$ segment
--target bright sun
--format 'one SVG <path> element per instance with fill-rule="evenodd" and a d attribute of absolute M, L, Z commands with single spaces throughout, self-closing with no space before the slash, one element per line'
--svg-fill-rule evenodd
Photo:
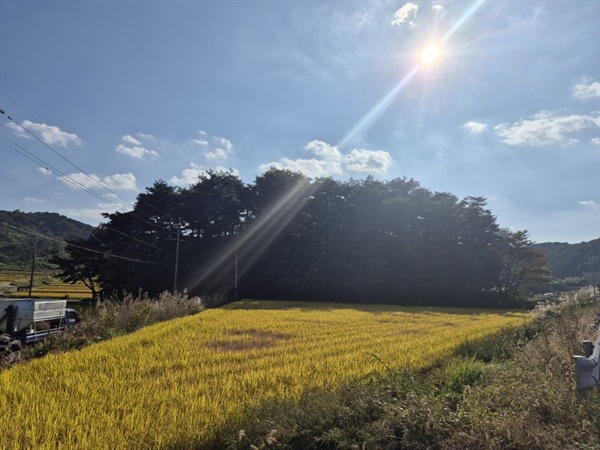
<path fill-rule="evenodd" d="M 436 62 L 439 57 L 440 53 L 440 49 L 438 45 L 434 44 L 430 44 L 423 49 L 421 53 L 421 62 L 426 65 L 430 65 Z"/>

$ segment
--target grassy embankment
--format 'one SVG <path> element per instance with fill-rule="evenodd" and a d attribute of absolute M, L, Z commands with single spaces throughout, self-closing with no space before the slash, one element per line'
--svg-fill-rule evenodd
<path fill-rule="evenodd" d="M 0 403 L 11 405 L 11 421 L 0 422 L 1 448 L 4 444 L 19 448 L 219 448 L 243 425 L 247 430 L 243 446 L 256 439 L 257 445 L 262 445 L 262 432 L 258 427 L 254 435 L 244 422 L 281 405 L 297 407 L 313 392 L 334 393 L 372 373 L 386 371 L 385 367 L 410 367 L 419 371 L 447 357 L 467 341 L 475 341 L 509 326 L 521 326 L 526 314 L 495 310 L 416 308 L 275 302 L 238 302 L 197 315 L 150 326 L 129 335 L 87 347 L 79 351 L 50 356 L 0 372 Z M 274 416 L 257 423 L 267 424 Z"/>

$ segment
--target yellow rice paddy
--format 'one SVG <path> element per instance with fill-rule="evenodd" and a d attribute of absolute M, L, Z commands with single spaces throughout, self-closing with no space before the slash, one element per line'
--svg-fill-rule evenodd
<path fill-rule="evenodd" d="M 317 386 L 331 389 L 376 370 L 383 371 L 381 360 L 391 367 L 407 366 L 424 367 L 449 354 L 465 339 L 475 339 L 509 326 L 522 324 L 527 316 L 523 313 L 492 310 L 375 306 L 255 301 L 243 301 L 188 317 L 151 326 L 128 336 L 88 347 L 80 351 L 47 357 L 0 373 L 0 405 L 4 405 L 5 420 L 0 421 L 0 448 L 75 449 L 201 448 L 217 434 L 224 424 L 271 397 L 296 398 L 306 389 Z"/>

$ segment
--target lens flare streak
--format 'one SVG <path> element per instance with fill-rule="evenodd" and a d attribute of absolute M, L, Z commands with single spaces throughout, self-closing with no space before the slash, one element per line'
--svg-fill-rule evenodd
<path fill-rule="evenodd" d="M 237 252 L 240 259 L 244 261 L 244 268 L 248 268 L 267 250 L 270 245 L 304 206 L 318 188 L 318 183 L 311 184 L 307 182 L 297 184 L 287 192 L 283 193 L 275 203 L 268 208 L 231 242 L 229 246 L 206 263 L 198 272 L 195 278 L 187 286 L 191 289 L 216 276 L 223 271 L 225 266 L 230 266 Z M 243 269 L 239 275 L 243 275 Z"/>
<path fill-rule="evenodd" d="M 403 89 L 419 70 L 419 66 L 415 66 L 398 84 L 375 105 L 339 143 L 338 147 L 343 146 L 360 132 L 369 128 L 381 115 L 385 111 L 392 101 Z"/>
<path fill-rule="evenodd" d="M 486 0 L 478 0 L 466 10 L 457 22 L 453 26 L 444 36 L 442 39 L 442 42 L 445 42 L 459 30 L 464 24 L 467 20 L 471 18 L 476 11 L 481 7 Z"/>
<path fill-rule="evenodd" d="M 353 127 L 339 143 L 337 147 L 341 147 L 346 144 L 360 133 L 366 131 L 383 113 L 391 103 L 394 98 L 400 93 L 417 72 L 420 66 L 418 64 L 385 96 Z M 485 0 L 477 0 L 465 11 L 459 19 L 444 36 L 440 42 L 444 43 L 447 41 L 462 27 L 485 2 Z"/>
<path fill-rule="evenodd" d="M 213 276 L 232 260 L 238 251 L 245 260 L 247 267 L 254 263 L 284 229 L 289 221 L 300 211 L 310 197 L 318 188 L 318 184 L 311 185 L 301 183 L 282 195 L 278 201 L 270 207 L 233 241 L 231 245 L 203 267 L 193 284 L 196 285 Z M 372 108 L 344 137 L 337 146 L 342 147 L 359 134 L 369 129 L 373 124 L 386 110 L 395 98 L 407 85 L 420 69 L 421 65 L 417 64 L 403 77 L 401 81 Z M 445 42 L 461 28 L 485 2 L 485 0 L 478 0 L 467 9 L 453 27 L 446 33 L 441 42 Z M 282 220 L 273 220 L 274 216 L 282 217 Z"/>

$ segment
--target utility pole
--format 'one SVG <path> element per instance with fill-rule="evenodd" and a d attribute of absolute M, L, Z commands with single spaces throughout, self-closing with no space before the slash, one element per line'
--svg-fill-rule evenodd
<path fill-rule="evenodd" d="M 177 233 L 176 246 L 175 266 L 174 275 L 174 280 L 173 295 L 176 295 L 177 289 L 178 267 L 179 254 L 180 234 L 180 224 L 178 223 Z"/>
<path fill-rule="evenodd" d="M 34 278 L 34 274 L 36 257 L 37 241 L 37 237 L 35 237 L 33 251 L 32 262 L 30 279 L 29 290 L 29 297 L 31 298 L 32 294 L 32 290 Z"/>
<path fill-rule="evenodd" d="M 236 247 L 235 254 L 235 277 L 234 290 L 235 300 L 239 299 L 238 298 L 238 252 Z"/>

